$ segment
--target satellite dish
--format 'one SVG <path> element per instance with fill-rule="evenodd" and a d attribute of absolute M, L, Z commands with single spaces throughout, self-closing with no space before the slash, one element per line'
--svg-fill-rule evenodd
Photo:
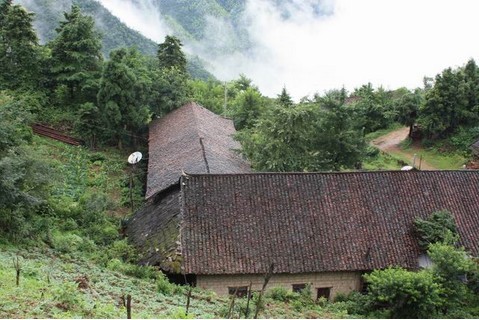
<path fill-rule="evenodd" d="M 142 156 L 141 152 L 133 152 L 128 158 L 128 163 L 132 164 L 136 164 L 137 163 L 142 159 Z"/>
<path fill-rule="evenodd" d="M 408 165 L 403 167 L 402 166 L 401 171 L 409 171 L 415 168 L 413 167 Z"/>

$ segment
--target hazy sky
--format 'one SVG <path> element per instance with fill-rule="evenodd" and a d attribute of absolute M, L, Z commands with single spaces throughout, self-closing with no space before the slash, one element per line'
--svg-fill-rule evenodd
<path fill-rule="evenodd" d="M 251 78 L 264 94 L 274 97 L 285 86 L 295 99 L 318 92 L 345 86 L 349 91 L 370 81 L 376 87 L 381 85 L 390 90 L 403 86 L 411 88 L 422 86 L 423 76 L 434 76 L 445 68 L 461 66 L 471 58 L 479 61 L 479 40 L 477 34 L 479 30 L 479 0 L 457 0 L 453 1 L 431 0 L 293 0 L 290 19 L 285 20 L 272 4 L 272 0 L 249 0 L 244 15 L 244 22 L 255 44 L 252 56 L 238 52 L 234 55 L 214 57 L 214 74 L 222 80 L 236 79 L 241 72 Z M 168 30 L 151 7 L 152 0 L 141 0 L 142 8 L 131 6 L 131 0 L 98 0 L 127 24 L 157 42 L 162 42 Z M 328 14 L 321 16 L 313 15 L 311 4 L 319 4 Z M 210 59 L 207 49 L 200 53 L 206 59 Z"/>

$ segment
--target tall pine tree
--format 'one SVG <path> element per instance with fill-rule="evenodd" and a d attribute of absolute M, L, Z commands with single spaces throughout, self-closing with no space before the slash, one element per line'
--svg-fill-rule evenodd
<path fill-rule="evenodd" d="M 181 49 L 182 45 L 181 41 L 177 37 L 167 35 L 163 43 L 159 44 L 157 57 L 158 55 L 160 69 L 168 69 L 175 68 L 182 73 L 186 73 L 186 69 L 187 61 L 185 55 Z"/>
<path fill-rule="evenodd" d="M 158 69 L 153 70 L 152 74 L 153 78 L 153 85 L 151 98 L 150 102 L 151 110 L 155 115 L 160 116 L 180 107 L 187 102 L 192 93 L 191 87 L 189 81 L 189 77 L 186 71 L 186 59 L 185 55 L 181 49 L 182 45 L 180 40 L 173 36 L 166 36 L 164 42 L 159 44 L 158 55 Z"/>
<path fill-rule="evenodd" d="M 27 12 L 24 8 L 19 5 L 13 5 L 11 1 L 3 1 L 0 5 L 0 89 L 9 89 L 13 90 L 26 88 L 29 89 L 36 86 L 38 82 L 40 61 L 40 49 L 37 36 L 32 26 L 33 14 Z"/>
<path fill-rule="evenodd" d="M 277 100 L 277 101 L 281 106 L 286 107 L 291 107 L 294 105 L 293 101 L 291 97 L 287 91 L 285 87 L 284 86 L 280 94 L 278 95 Z"/>
<path fill-rule="evenodd" d="M 110 60 L 105 63 L 100 84 L 100 89 L 98 93 L 98 103 L 103 119 L 105 130 L 105 136 L 110 137 L 121 149 L 125 141 L 135 143 L 134 138 L 142 126 L 146 125 L 148 118 L 148 105 L 150 82 L 143 58 L 139 52 L 135 49 L 128 49 L 122 48 L 111 52 L 110 56 Z"/>
<path fill-rule="evenodd" d="M 98 80 L 102 65 L 101 42 L 101 38 L 94 28 L 94 21 L 92 17 L 83 15 L 80 9 L 77 5 L 73 5 L 70 12 L 64 12 L 65 21 L 60 22 L 60 26 L 56 30 L 58 34 L 55 39 L 50 42 L 52 59 L 51 64 L 52 66 L 51 71 L 57 82 L 57 92 L 60 96 L 62 104 L 71 105 L 77 105 L 82 103 L 95 101 L 97 90 Z"/>

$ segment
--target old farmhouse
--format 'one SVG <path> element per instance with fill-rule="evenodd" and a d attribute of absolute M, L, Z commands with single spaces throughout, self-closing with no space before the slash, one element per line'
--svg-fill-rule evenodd
<path fill-rule="evenodd" d="M 194 150 L 195 164 L 188 163 L 188 153 L 181 157 L 166 153 L 162 156 L 176 156 L 172 169 L 159 168 L 148 175 L 150 191 L 146 205 L 135 214 L 128 226 L 129 239 L 143 251 L 143 263 L 157 265 L 167 272 L 184 275 L 198 286 L 212 289 L 221 295 L 245 289 L 252 282 L 253 289 L 260 290 L 264 274 L 273 262 L 276 267 L 268 287 L 282 286 L 295 291 L 310 283 L 316 296 L 333 297 L 336 293 L 362 289 L 361 275 L 374 269 L 396 266 L 418 269 L 423 256 L 413 231 L 413 221 L 418 217 L 424 218 L 439 210 L 449 210 L 455 218 L 463 246 L 476 256 L 479 252 L 479 171 L 400 171 L 327 173 L 249 173 L 249 167 L 237 154 L 221 148 L 235 142 L 227 141 L 232 128 L 224 131 L 229 133 L 221 138 L 212 131 L 210 136 L 202 132 L 199 125 L 186 135 L 179 133 L 179 138 L 150 135 L 150 171 L 158 159 L 151 159 L 161 144 L 157 139 L 169 139 Z M 206 119 L 209 112 L 196 105 L 190 105 L 178 110 L 172 116 L 199 111 Z M 210 130 L 215 130 L 215 122 L 225 128 L 228 120 L 222 119 L 216 122 L 207 121 Z M 198 118 L 187 120 L 182 115 L 185 126 L 192 126 Z M 151 132 L 166 130 L 157 127 L 161 120 L 152 126 Z M 209 157 L 216 157 L 219 164 L 213 167 Z M 154 180 L 150 186 L 150 179 L 165 179 L 161 183 Z"/>

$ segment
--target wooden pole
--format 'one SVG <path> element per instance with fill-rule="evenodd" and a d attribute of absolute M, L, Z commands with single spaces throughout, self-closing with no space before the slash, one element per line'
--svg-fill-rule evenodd
<path fill-rule="evenodd" d="M 191 295 L 192 295 L 192 291 L 193 287 L 191 286 L 189 286 L 189 291 L 188 289 L 187 297 L 186 310 L 185 314 L 188 315 L 190 303 Z"/>
<path fill-rule="evenodd" d="M 247 303 L 246 306 L 245 314 L 245 318 L 248 318 L 249 316 L 249 306 L 252 295 L 252 283 L 251 281 L 248 289 Z"/>
<path fill-rule="evenodd" d="M 131 319 L 131 295 L 129 294 L 128 293 L 126 303 L 127 315 L 127 319 Z"/>
<path fill-rule="evenodd" d="M 130 200 L 131 208 L 133 214 L 134 209 L 133 196 L 132 187 L 133 189 L 133 170 L 134 166 L 132 163 L 130 170 L 129 188 Z"/>
<path fill-rule="evenodd" d="M 22 268 L 19 258 L 18 254 L 15 258 L 11 258 L 13 259 L 13 264 L 16 271 L 16 285 L 18 288 L 20 281 L 21 266 Z"/>
<path fill-rule="evenodd" d="M 232 298 L 228 312 L 227 317 L 229 319 L 231 318 L 233 307 L 234 309 L 235 299 L 237 295 L 238 287 L 236 287 L 236 288 L 232 297 Z"/>
<path fill-rule="evenodd" d="M 256 304 L 256 309 L 254 317 L 254 319 L 257 319 L 259 312 L 261 308 L 262 297 L 269 281 L 273 274 L 274 268 L 274 264 L 273 262 L 270 266 L 270 267 L 264 278 L 264 281 L 263 286 L 260 293 L 258 297 L 258 300 Z"/>

